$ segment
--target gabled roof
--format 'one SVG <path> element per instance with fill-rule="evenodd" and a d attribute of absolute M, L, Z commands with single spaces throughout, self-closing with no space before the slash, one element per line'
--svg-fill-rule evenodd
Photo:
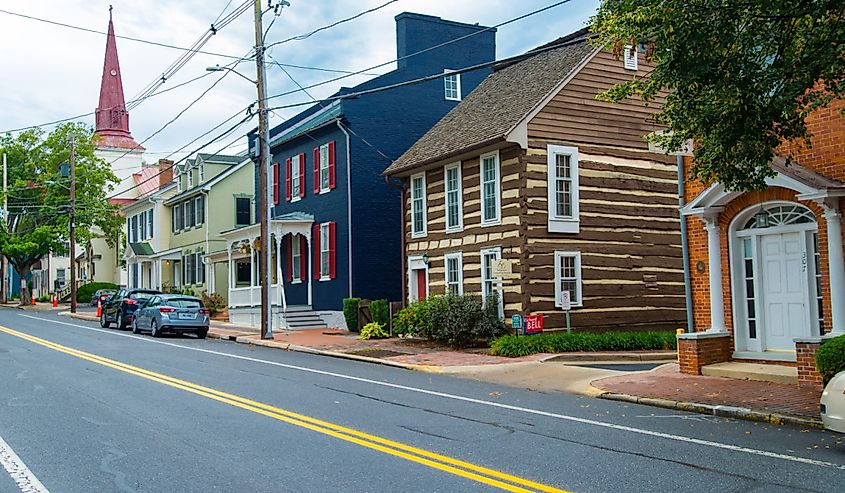
<path fill-rule="evenodd" d="M 243 160 L 243 156 L 225 155 L 219 154 L 215 154 L 199 153 L 197 156 L 197 161 L 208 163 L 234 165 L 239 163 Z"/>
<path fill-rule="evenodd" d="M 506 140 L 509 133 L 541 102 L 590 56 L 598 50 L 588 42 L 589 34 L 585 29 L 526 53 L 527 58 L 514 62 L 500 64 L 483 82 L 411 147 L 385 170 L 385 174 L 393 175 Z"/>
<path fill-rule="evenodd" d="M 203 190 L 214 186 L 233 174 L 244 166 L 253 164 L 249 157 L 243 156 L 229 156 L 238 158 L 238 162 L 214 176 L 214 177 L 205 182 L 199 183 L 193 187 L 169 198 L 164 203 L 168 206 L 174 204 L 184 199 L 197 195 Z"/>

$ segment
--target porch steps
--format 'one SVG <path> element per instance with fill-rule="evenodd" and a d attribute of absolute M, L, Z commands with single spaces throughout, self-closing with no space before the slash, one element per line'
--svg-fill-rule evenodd
<path fill-rule="evenodd" d="M 781 384 L 798 385 L 798 373 L 797 368 L 788 366 L 730 361 L 703 366 L 701 370 L 702 375 L 722 377 L 747 380 L 764 381 Z"/>
<path fill-rule="evenodd" d="M 307 309 L 289 309 L 286 314 L 285 318 L 290 329 L 319 328 L 328 328 L 328 326 L 318 313 Z"/>

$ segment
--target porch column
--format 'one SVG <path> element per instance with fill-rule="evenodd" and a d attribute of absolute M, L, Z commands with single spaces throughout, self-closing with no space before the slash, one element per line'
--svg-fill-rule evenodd
<path fill-rule="evenodd" d="M 824 215 L 827 227 L 827 235 L 831 312 L 831 324 L 832 330 L 824 337 L 834 337 L 845 334 L 845 261 L 843 261 L 843 247 L 841 219 L 842 215 L 838 208 L 825 205 Z"/>
<path fill-rule="evenodd" d="M 278 234 L 274 239 L 274 243 L 276 248 L 276 265 L 277 279 L 277 283 L 280 287 L 283 283 L 282 263 L 281 250 L 281 245 L 282 243 L 281 238 Z"/>
<path fill-rule="evenodd" d="M 722 284 L 721 249 L 721 245 L 719 223 L 719 212 L 711 212 L 702 216 L 705 222 L 708 235 L 709 286 L 711 325 L 707 332 L 727 332 L 725 324 L 724 309 L 724 298 Z"/>
<path fill-rule="evenodd" d="M 228 281 L 228 285 L 227 289 L 230 291 L 235 287 L 234 278 L 233 272 L 234 268 L 232 261 L 232 254 L 231 245 L 227 245 L 227 253 L 228 263 L 227 265 L 228 269 L 227 273 Z"/>
<path fill-rule="evenodd" d="M 307 255 L 308 276 L 307 303 L 309 307 L 313 307 L 313 257 L 311 235 L 310 233 L 313 228 L 309 226 L 308 231 L 305 235 L 307 245 L 306 252 L 301 252 L 301 255 Z"/>

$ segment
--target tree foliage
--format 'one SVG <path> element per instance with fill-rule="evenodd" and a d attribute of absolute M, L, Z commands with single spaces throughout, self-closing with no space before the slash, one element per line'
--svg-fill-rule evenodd
<path fill-rule="evenodd" d="M 77 243 L 83 245 L 94 236 L 103 236 L 113 245 L 117 239 L 122 223 L 118 206 L 108 203 L 108 195 L 119 181 L 106 163 L 94 155 L 95 137 L 90 129 L 81 124 L 69 123 L 58 127 L 47 136 L 41 129 L 27 130 L 15 136 L 8 134 L 0 137 L 0 153 L 6 153 L 8 162 L 8 216 L 0 229 L 0 253 L 5 255 L 21 277 L 27 277 L 33 266 L 50 252 L 66 254 L 70 220 L 70 180 L 61 176 L 61 164 L 69 162 L 71 133 L 75 138 L 76 195 L 77 201 L 75 220 Z M 22 304 L 29 301 L 29 293 L 21 293 Z"/>
<path fill-rule="evenodd" d="M 717 181 L 734 190 L 762 189 L 765 178 L 774 174 L 769 164 L 779 145 L 795 140 L 802 145 L 809 145 L 809 133 L 804 121 L 811 112 L 843 96 L 843 75 L 845 71 L 845 1 L 834 0 L 604 0 L 592 21 L 592 29 L 598 34 L 599 42 L 619 53 L 627 45 L 640 46 L 656 67 L 647 77 L 620 84 L 601 96 L 615 102 L 636 95 L 649 102 L 664 94 L 667 99 L 656 119 L 670 131 L 654 140 L 674 151 L 690 138 L 695 142 L 693 176 L 707 183 Z"/>

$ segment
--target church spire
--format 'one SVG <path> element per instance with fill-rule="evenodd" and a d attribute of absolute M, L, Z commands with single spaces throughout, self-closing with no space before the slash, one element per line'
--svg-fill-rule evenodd
<path fill-rule="evenodd" d="M 110 15 L 108 27 L 107 39 L 99 100 L 99 104 L 96 110 L 96 129 L 95 133 L 103 139 L 102 146 L 118 148 L 144 150 L 133 138 L 129 129 L 129 115 L 126 109 L 119 63 L 110 5 L 109 10 Z"/>

